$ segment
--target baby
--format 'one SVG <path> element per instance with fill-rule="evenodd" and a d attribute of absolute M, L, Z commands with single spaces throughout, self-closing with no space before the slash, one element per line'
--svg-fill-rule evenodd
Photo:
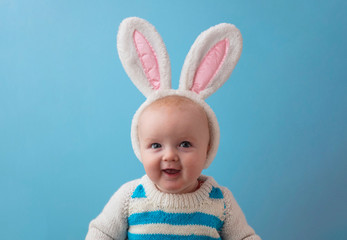
<path fill-rule="evenodd" d="M 143 165 L 146 173 L 142 178 L 126 183 L 114 194 L 99 216 L 91 222 L 86 239 L 122 239 L 204 239 L 261 240 L 248 224 L 240 208 L 229 190 L 217 184 L 212 177 L 201 175 L 203 169 L 207 168 L 214 158 L 219 144 L 219 127 L 213 111 L 203 99 L 217 90 L 230 74 L 240 55 L 235 49 L 239 47 L 235 42 L 240 41 L 237 29 L 232 25 L 218 25 L 201 34 L 191 50 L 204 52 L 196 65 L 192 82 L 188 77 L 182 77 L 178 91 L 170 89 L 169 79 L 164 79 L 168 72 L 165 52 L 160 37 L 153 27 L 147 21 L 137 18 L 130 18 L 123 21 L 120 27 L 118 37 L 118 50 L 124 67 L 135 84 L 148 98 L 135 114 L 132 124 L 132 142 L 135 153 Z M 202 43 L 198 41 L 211 35 L 217 39 L 217 43 Z M 218 59 L 214 59 L 223 46 L 228 49 L 233 46 L 234 51 L 227 51 Z M 213 73 L 206 79 L 206 69 L 210 69 L 212 64 L 219 61 L 218 66 L 212 66 Z M 191 53 L 186 57 L 190 63 L 196 61 Z M 238 54 L 235 64 L 229 59 Z M 132 71 L 135 67 L 143 71 Z M 133 42 L 133 50 L 128 41 Z M 148 62 L 148 57 L 156 60 Z"/>

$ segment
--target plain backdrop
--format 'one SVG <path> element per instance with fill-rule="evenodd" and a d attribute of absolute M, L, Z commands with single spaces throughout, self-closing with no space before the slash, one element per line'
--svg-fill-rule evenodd
<path fill-rule="evenodd" d="M 145 99 L 128 78 L 118 58 L 116 47 L 117 30 L 122 18 L 137 16 L 148 20 L 156 27 L 165 42 L 171 59 L 173 87 L 177 89 L 181 66 L 190 47 L 199 33 L 216 24 L 223 22 L 233 23 L 240 29 L 244 40 L 243 52 L 239 62 L 229 80 L 207 101 L 216 113 L 221 129 L 221 142 L 216 159 L 204 174 L 211 175 L 221 184 L 230 188 L 244 212 L 249 223 L 263 239 L 310 239 L 315 240 L 346 239 L 347 231 L 346 187 L 347 133 L 346 14 L 346 1 L 296 0 L 289 1 L 279 0 L 252 1 L 246 0 L 205 1 L 201 0 L 185 1 L 128 1 L 108 0 L 102 1 L 0 0 L 0 225 L 1 239 L 61 240 L 84 239 L 90 221 L 97 216 L 113 193 L 125 182 L 142 176 L 145 172 L 133 153 L 130 140 L 130 127 L 132 116 Z"/>

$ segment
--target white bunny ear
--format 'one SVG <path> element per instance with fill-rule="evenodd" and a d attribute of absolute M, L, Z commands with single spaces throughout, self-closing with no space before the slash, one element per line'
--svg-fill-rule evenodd
<path fill-rule="evenodd" d="M 216 91 L 228 79 L 240 57 L 242 49 L 242 37 L 240 31 L 232 24 L 223 23 L 208 29 L 200 34 L 192 46 L 185 60 L 182 70 L 180 80 L 179 89 L 193 91 L 200 95 L 201 98 L 205 99 Z"/>
<path fill-rule="evenodd" d="M 171 89 L 171 71 L 169 57 L 165 46 L 161 37 L 154 27 L 148 22 L 140 18 L 132 17 L 122 21 L 119 28 L 117 39 L 117 47 L 119 56 L 125 70 L 132 81 L 141 92 L 147 97 L 156 90 L 163 89 Z"/>

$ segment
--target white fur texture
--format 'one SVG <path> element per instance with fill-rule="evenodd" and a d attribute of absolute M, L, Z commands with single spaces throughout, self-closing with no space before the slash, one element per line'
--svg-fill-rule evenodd
<path fill-rule="evenodd" d="M 200 34 L 192 46 L 187 56 L 183 65 L 180 80 L 179 89 L 184 90 L 190 90 L 192 87 L 195 74 L 200 64 L 204 57 L 215 44 L 224 39 L 229 39 L 229 49 L 222 66 L 210 81 L 208 86 L 198 94 L 204 99 L 205 99 L 219 89 L 230 76 L 241 55 L 242 47 L 242 37 L 240 32 L 233 24 L 222 23 L 208 29 Z"/>
<path fill-rule="evenodd" d="M 171 89 L 171 70 L 169 57 L 164 43 L 161 37 L 154 27 L 148 22 L 142 19 L 135 17 L 124 19 L 119 27 L 117 38 L 117 47 L 119 56 L 125 70 L 130 78 L 139 90 L 147 97 L 154 92 L 145 74 L 141 61 L 138 56 L 135 45 L 134 46 L 133 34 L 135 30 L 139 31 L 146 39 L 150 44 L 156 55 L 159 67 L 160 79 L 160 89 Z"/>
<path fill-rule="evenodd" d="M 236 64 L 240 56 L 242 49 L 242 38 L 238 29 L 233 25 L 224 23 L 214 26 L 200 34 L 192 46 L 185 60 L 181 73 L 179 89 L 175 90 L 171 89 L 171 69 L 169 59 L 166 48 L 159 34 L 154 27 L 148 22 L 140 18 L 132 17 L 124 20 L 120 25 L 117 40 L 117 46 L 120 58 L 125 70 L 132 81 L 135 85 L 147 98 L 134 115 L 131 128 L 131 139 L 133 148 L 136 155 L 141 162 L 140 148 L 137 129 L 139 117 L 145 108 L 155 101 L 161 98 L 172 95 L 177 95 L 186 97 L 203 107 L 207 115 L 209 123 L 211 140 L 210 141 L 210 149 L 208 153 L 205 168 L 209 166 L 217 153 L 220 134 L 218 122 L 213 111 L 204 100 L 206 98 L 212 94 L 228 79 Z M 224 39 L 228 39 L 229 43 L 229 47 L 222 65 L 210 80 L 206 88 L 198 93 L 191 91 L 193 84 L 195 74 L 204 57 L 215 44 Z M 146 77 L 141 61 L 137 53 L 133 38 L 134 30 L 139 31 L 146 39 L 149 43 L 154 51 L 158 61 L 160 77 L 160 86 L 159 90 L 154 90 Z"/>

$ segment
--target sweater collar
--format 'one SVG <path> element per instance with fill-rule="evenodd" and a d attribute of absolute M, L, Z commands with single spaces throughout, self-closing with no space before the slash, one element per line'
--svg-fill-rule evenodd
<path fill-rule="evenodd" d="M 149 179 L 150 178 L 146 175 L 141 178 L 141 183 L 144 188 L 146 193 L 146 197 L 156 205 L 163 208 L 175 208 L 173 209 L 182 208 L 190 208 L 199 206 L 207 201 L 212 201 L 209 196 L 212 190 L 217 184 L 213 178 L 208 176 L 202 175 L 198 179 L 203 182 L 199 189 L 191 193 L 180 194 L 176 194 L 166 193 L 159 191 L 153 182 Z"/>

